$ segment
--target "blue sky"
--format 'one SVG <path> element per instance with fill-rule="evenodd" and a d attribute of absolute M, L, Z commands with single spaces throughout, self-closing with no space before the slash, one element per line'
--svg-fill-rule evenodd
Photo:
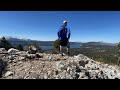
<path fill-rule="evenodd" d="M 115 43 L 120 41 L 120 11 L 0 11 L 0 36 L 14 36 L 26 38 L 35 40 L 50 41 L 52 40 L 53 41 L 57 39 L 57 32 L 59 28 L 62 24 L 63 20 L 68 20 L 68 27 L 70 28 L 71 32 L 71 36 L 70 41 L 77 41 L 82 42 L 95 41 L 114 42 L 116 42 Z"/>

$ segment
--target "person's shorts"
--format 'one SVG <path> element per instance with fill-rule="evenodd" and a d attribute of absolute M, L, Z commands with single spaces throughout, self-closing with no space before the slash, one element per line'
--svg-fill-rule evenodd
<path fill-rule="evenodd" d="M 65 47 L 70 48 L 70 44 L 68 40 L 60 40 L 60 46 L 61 46 Z"/>

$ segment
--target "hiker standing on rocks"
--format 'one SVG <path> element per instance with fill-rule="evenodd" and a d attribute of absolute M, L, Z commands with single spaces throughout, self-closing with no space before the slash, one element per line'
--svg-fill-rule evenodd
<path fill-rule="evenodd" d="M 69 56 L 69 51 L 70 45 L 69 41 L 71 33 L 70 29 L 67 27 L 67 21 L 65 21 L 67 20 L 63 21 L 63 25 L 59 28 L 59 30 L 57 34 L 58 34 L 58 37 L 60 41 L 60 52 L 62 56 L 63 56 L 62 50 L 64 46 L 65 47 L 67 48 L 67 53 Z"/>

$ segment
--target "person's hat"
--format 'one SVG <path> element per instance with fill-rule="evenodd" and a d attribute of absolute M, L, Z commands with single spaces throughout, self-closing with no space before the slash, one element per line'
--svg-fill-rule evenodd
<path fill-rule="evenodd" d="M 67 23 L 67 20 L 64 20 L 63 23 Z"/>

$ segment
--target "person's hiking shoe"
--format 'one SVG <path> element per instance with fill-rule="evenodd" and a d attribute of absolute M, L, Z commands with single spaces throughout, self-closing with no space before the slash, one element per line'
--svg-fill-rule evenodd
<path fill-rule="evenodd" d="M 69 52 L 67 52 L 67 55 L 69 55 Z"/>
<path fill-rule="evenodd" d="M 63 56 L 64 56 L 62 52 L 60 55 Z"/>

